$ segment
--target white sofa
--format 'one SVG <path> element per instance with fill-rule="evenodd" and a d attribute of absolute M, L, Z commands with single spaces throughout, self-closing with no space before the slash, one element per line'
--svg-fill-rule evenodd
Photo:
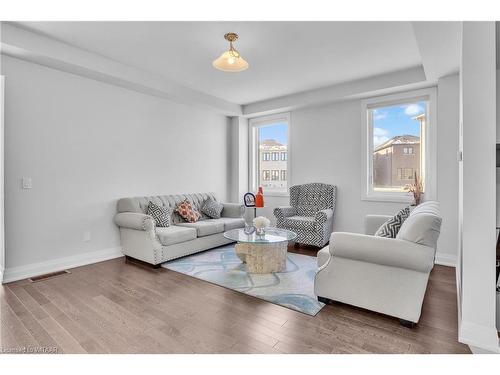
<path fill-rule="evenodd" d="M 201 220 L 195 223 L 186 223 L 175 211 L 172 216 L 172 225 L 168 227 L 156 227 L 152 217 L 145 214 L 147 206 L 150 201 L 158 205 L 171 207 L 173 211 L 178 204 L 187 198 L 200 213 L 203 202 L 210 197 L 215 199 L 215 195 L 211 193 L 172 195 L 123 198 L 118 201 L 115 222 L 119 228 L 123 252 L 126 256 L 143 261 L 152 265 L 159 267 L 163 262 L 226 244 L 233 242 L 223 237 L 223 232 L 232 229 L 244 227 L 245 223 L 243 217 L 245 209 L 244 205 L 229 203 L 223 203 L 224 207 L 220 219 L 212 219 L 203 214 Z"/>
<path fill-rule="evenodd" d="M 365 234 L 337 232 L 332 234 L 329 245 L 318 252 L 318 270 L 315 280 L 315 293 L 320 301 L 334 300 L 400 318 L 402 325 L 411 326 L 418 322 L 430 272 L 433 268 L 437 241 L 440 233 L 441 219 L 437 202 L 430 201 L 423 203 L 414 209 L 403 224 L 395 239 L 372 236 L 378 228 L 391 216 L 367 215 L 365 222 Z"/>

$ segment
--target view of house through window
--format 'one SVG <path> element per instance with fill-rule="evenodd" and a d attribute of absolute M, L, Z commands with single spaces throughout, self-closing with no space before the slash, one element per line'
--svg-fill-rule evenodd
<path fill-rule="evenodd" d="M 258 151 L 257 174 L 257 186 L 262 186 L 265 192 L 288 192 L 287 170 L 288 150 L 288 123 L 281 121 L 279 122 L 256 126 L 256 139 L 258 143 L 257 147 Z"/>
<path fill-rule="evenodd" d="M 401 192 L 407 184 L 414 183 L 415 175 L 421 178 L 425 187 L 425 156 L 424 147 L 427 105 L 427 101 L 416 101 L 410 103 L 376 107 L 368 109 L 369 121 L 371 127 L 372 143 L 370 150 L 372 150 L 372 174 L 371 179 L 373 191 Z"/>

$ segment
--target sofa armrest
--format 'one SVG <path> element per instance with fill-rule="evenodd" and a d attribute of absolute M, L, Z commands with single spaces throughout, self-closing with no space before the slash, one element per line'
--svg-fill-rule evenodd
<path fill-rule="evenodd" d="M 435 252 L 433 248 L 403 240 L 359 234 L 354 233 L 336 232 L 331 235 L 329 247 L 330 254 L 334 257 L 340 257 L 365 262 L 413 270 L 428 273 L 433 268 Z"/>
<path fill-rule="evenodd" d="M 155 223 L 153 218 L 149 215 L 144 214 L 140 213 L 125 212 L 116 214 L 114 220 L 116 225 L 120 227 L 145 231 L 151 231 L 155 229 Z"/>
<path fill-rule="evenodd" d="M 284 218 L 292 216 L 297 215 L 297 210 L 295 207 L 287 206 L 282 206 L 280 207 L 276 207 L 273 212 L 274 212 L 275 217 L 279 220 L 283 220 Z"/>
<path fill-rule="evenodd" d="M 243 217 L 245 210 L 245 206 L 240 204 L 234 203 L 223 203 L 223 209 L 221 215 L 222 217 L 233 218 L 239 218 Z"/>
<path fill-rule="evenodd" d="M 365 234 L 369 235 L 373 235 L 377 231 L 379 227 L 392 217 L 393 216 L 385 215 L 366 215 L 365 218 Z"/>
<path fill-rule="evenodd" d="M 333 209 L 325 209 L 318 211 L 315 215 L 315 221 L 318 223 L 322 224 L 326 222 L 332 218 L 333 216 Z"/>

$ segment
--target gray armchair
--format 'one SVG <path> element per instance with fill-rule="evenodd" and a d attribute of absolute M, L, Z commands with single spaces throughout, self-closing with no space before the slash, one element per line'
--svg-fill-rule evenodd
<path fill-rule="evenodd" d="M 333 226 L 333 217 L 336 201 L 336 186 L 320 183 L 310 183 L 290 187 L 290 206 L 275 208 L 274 212 L 277 222 L 276 227 L 290 230 L 298 234 L 296 242 L 315 246 L 322 247 L 329 241 Z"/>

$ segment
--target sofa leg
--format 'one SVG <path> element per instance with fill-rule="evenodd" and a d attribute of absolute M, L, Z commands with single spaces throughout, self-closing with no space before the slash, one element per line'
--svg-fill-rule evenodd
<path fill-rule="evenodd" d="M 415 324 L 414 322 L 402 319 L 400 319 L 400 325 L 404 326 L 404 327 L 412 329 L 413 328 L 416 326 L 416 322 Z"/>
<path fill-rule="evenodd" d="M 327 304 L 331 301 L 329 299 L 324 297 L 318 296 L 317 298 L 319 302 L 321 302 L 325 304 Z"/>

